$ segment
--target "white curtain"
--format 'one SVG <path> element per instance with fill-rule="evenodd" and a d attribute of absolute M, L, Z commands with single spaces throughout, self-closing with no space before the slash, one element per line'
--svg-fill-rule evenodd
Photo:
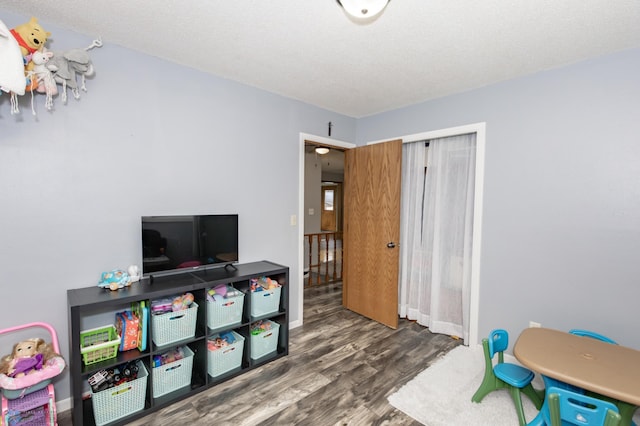
<path fill-rule="evenodd" d="M 426 141 L 404 144 L 401 205 L 401 223 L 399 312 L 401 317 L 416 320 L 419 324 L 429 327 L 430 331 L 461 337 L 468 345 L 469 329 L 469 309 L 471 274 L 471 253 L 472 245 L 476 138 L 474 133 L 432 140 L 426 146 Z"/>

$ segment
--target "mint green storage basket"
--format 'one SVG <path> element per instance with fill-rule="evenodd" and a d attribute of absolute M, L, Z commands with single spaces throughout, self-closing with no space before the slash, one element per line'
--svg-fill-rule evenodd
<path fill-rule="evenodd" d="M 251 292 L 251 316 L 256 318 L 278 312 L 279 310 L 282 287 L 277 287 L 273 289 L 255 292 Z"/>
<path fill-rule="evenodd" d="M 280 326 L 278 323 L 271 321 L 266 321 L 271 323 L 271 329 L 256 335 L 250 335 L 250 357 L 255 360 L 276 352 L 279 336 L 279 330 Z"/>
<path fill-rule="evenodd" d="M 102 426 L 143 410 L 145 405 L 148 374 L 143 362 L 139 361 L 137 363 L 139 371 L 136 379 L 96 393 L 92 392 L 91 398 L 96 426 Z"/>
<path fill-rule="evenodd" d="M 163 346 L 183 340 L 193 338 L 195 334 L 197 316 L 198 304 L 194 302 L 188 309 L 156 315 L 151 315 L 152 330 L 154 343 L 158 346 Z"/>
<path fill-rule="evenodd" d="M 220 301 L 207 301 L 207 324 L 210 329 L 219 329 L 241 323 L 244 305 L 245 294 L 241 292 L 238 296 L 224 299 Z"/>
<path fill-rule="evenodd" d="M 213 350 L 208 350 L 208 371 L 209 375 L 215 378 L 228 372 L 241 367 L 244 350 L 245 338 L 232 330 L 232 333 L 236 340 L 233 344 Z M 216 335 L 211 337 L 212 339 L 220 336 Z"/>
<path fill-rule="evenodd" d="M 194 352 L 187 346 L 183 346 L 185 357 L 179 360 L 156 367 L 152 369 L 152 375 L 153 397 L 156 398 L 190 385 L 193 366 Z"/>

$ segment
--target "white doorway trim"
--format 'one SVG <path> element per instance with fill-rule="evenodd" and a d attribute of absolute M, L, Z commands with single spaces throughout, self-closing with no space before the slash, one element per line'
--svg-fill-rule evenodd
<path fill-rule="evenodd" d="M 355 148 L 357 144 L 305 133 L 299 133 L 299 164 L 298 225 L 298 255 L 297 300 L 291 300 L 291 303 L 297 305 L 298 317 L 295 321 L 291 321 L 289 325 L 291 329 L 301 326 L 303 322 L 304 288 L 304 281 L 303 277 L 304 271 L 304 252 L 303 248 L 304 234 L 304 199 L 305 177 L 305 141 L 311 141 L 331 147 L 335 147 L 345 149 Z"/>

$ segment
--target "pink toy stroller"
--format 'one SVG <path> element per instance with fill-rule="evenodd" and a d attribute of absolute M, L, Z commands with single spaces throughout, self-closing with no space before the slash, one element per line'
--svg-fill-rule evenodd
<path fill-rule="evenodd" d="M 42 425 L 51 426 L 57 425 L 54 387 L 50 380 L 61 373 L 65 367 L 65 361 L 59 355 L 46 360 L 41 368 L 20 376 L 12 377 L 0 372 L 0 380 L 2 415 L 0 419 L 0 426 L 29 425 L 38 426 Z M 40 322 L 35 322 L 0 330 L 0 335 L 18 332 L 22 330 L 38 327 L 46 329 L 51 336 L 51 344 L 55 353 L 59 354 L 60 350 L 56 332 L 51 325 Z"/>

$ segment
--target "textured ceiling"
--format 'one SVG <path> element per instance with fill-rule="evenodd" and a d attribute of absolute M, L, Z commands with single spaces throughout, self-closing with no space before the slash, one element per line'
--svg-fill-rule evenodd
<path fill-rule="evenodd" d="M 640 0 L 393 0 L 375 22 L 364 25 L 351 22 L 334 0 L 119 0 L 101 1 L 79 0 L 0 0 L 0 17 L 6 11 L 37 17 L 46 30 L 47 22 L 94 38 L 100 34 L 104 42 L 123 46 L 356 118 L 386 111 L 571 63 L 610 52 L 640 46 Z"/>

